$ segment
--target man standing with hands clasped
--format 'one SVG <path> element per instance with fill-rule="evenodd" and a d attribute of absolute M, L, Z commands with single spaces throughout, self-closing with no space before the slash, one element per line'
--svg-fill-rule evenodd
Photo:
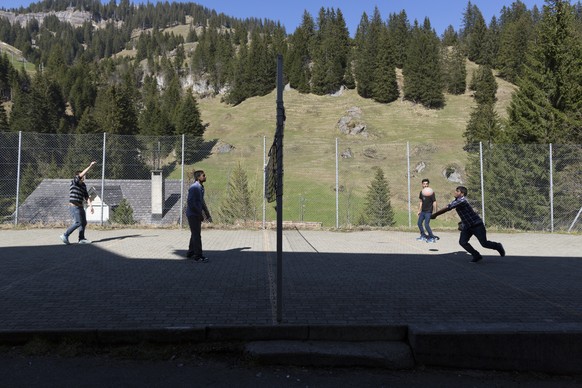
<path fill-rule="evenodd" d="M 190 228 L 191 234 L 188 251 L 186 255 L 188 259 L 192 259 L 197 262 L 207 262 L 208 260 L 203 254 L 201 236 L 201 223 L 205 218 L 208 222 L 212 222 L 211 216 L 204 199 L 204 188 L 203 184 L 206 180 L 206 176 L 203 170 L 196 170 L 194 173 L 195 182 L 190 187 L 188 191 L 186 214 Z"/>
<path fill-rule="evenodd" d="M 486 229 L 481 217 L 477 214 L 468 202 L 466 198 L 468 191 L 466 187 L 462 186 L 458 186 L 454 194 L 455 199 L 444 208 L 432 214 L 431 219 L 435 219 L 438 216 L 455 208 L 461 220 L 459 224 L 460 233 L 459 244 L 474 257 L 470 262 L 477 263 L 483 258 L 479 252 L 470 245 L 469 241 L 474 234 L 477 237 L 481 245 L 485 248 L 497 250 L 501 257 L 505 256 L 504 246 L 500 243 L 487 240 Z"/>
<path fill-rule="evenodd" d="M 68 237 L 77 229 L 79 229 L 79 244 L 89 244 L 92 242 L 85 238 L 85 228 L 87 224 L 86 216 L 86 212 L 84 208 L 84 202 L 87 201 L 89 210 L 92 215 L 94 211 L 91 199 L 88 193 L 85 183 L 86 174 L 92 166 L 96 164 L 96 161 L 92 161 L 89 166 L 82 171 L 76 171 L 75 175 L 70 185 L 69 194 L 69 210 L 74 222 L 66 231 L 64 234 L 59 236 L 64 244 L 69 245 L 70 243 Z"/>

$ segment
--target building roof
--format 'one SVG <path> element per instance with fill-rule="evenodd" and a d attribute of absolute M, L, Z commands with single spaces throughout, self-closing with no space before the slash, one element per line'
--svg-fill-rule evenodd
<path fill-rule="evenodd" d="M 181 180 L 164 180 L 164 201 L 162 217 L 152 216 L 151 207 L 151 179 L 145 180 L 105 180 L 103 203 L 114 209 L 122 199 L 126 199 L 132 208 L 135 221 L 140 224 L 153 224 L 163 225 L 178 224 L 180 220 L 181 208 L 180 210 Z M 68 202 L 70 179 L 44 179 L 20 206 L 18 215 L 19 223 L 70 223 L 71 219 Z M 101 190 L 102 180 L 89 179 L 85 181 L 88 190 L 94 189 L 97 195 L 101 197 Z"/>

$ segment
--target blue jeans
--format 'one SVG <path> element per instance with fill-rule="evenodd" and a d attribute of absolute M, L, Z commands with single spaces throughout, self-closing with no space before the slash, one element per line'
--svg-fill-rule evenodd
<path fill-rule="evenodd" d="M 66 231 L 64 235 L 68 238 L 76 229 L 79 229 L 79 241 L 85 239 L 85 228 L 87 224 L 86 215 L 85 209 L 81 206 L 69 206 L 69 210 L 74 222 Z"/>
<path fill-rule="evenodd" d="M 418 223 L 417 224 L 420 231 L 421 236 L 426 236 L 423 226 L 423 222 L 427 232 L 428 234 L 428 238 L 434 238 L 434 236 L 430 227 L 430 218 L 432 214 L 432 212 L 420 212 L 418 219 Z"/>

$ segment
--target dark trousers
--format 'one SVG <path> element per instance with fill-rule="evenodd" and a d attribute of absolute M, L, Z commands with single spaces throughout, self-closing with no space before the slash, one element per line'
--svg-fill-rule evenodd
<path fill-rule="evenodd" d="M 482 246 L 489 249 L 498 250 L 501 248 L 501 244 L 496 242 L 490 241 L 487 240 L 486 231 L 484 224 L 481 224 L 469 227 L 466 227 L 461 231 L 459 240 L 459 244 L 468 252 L 474 257 L 481 257 L 481 254 L 477 250 L 473 248 L 469 241 L 472 236 L 476 236 Z"/>
<path fill-rule="evenodd" d="M 66 231 L 64 235 L 68 238 L 78 227 L 79 231 L 79 241 L 85 239 L 85 228 L 87 224 L 86 216 L 86 212 L 83 206 L 69 206 L 69 210 L 74 222 Z"/>
<path fill-rule="evenodd" d="M 188 216 L 187 218 L 191 234 L 187 256 L 195 258 L 199 258 L 203 256 L 202 252 L 201 229 L 201 221 L 199 216 Z"/>

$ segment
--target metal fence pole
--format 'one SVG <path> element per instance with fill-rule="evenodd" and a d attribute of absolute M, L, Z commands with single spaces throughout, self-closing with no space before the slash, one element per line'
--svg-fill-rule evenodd
<path fill-rule="evenodd" d="M 339 227 L 339 167 L 338 150 L 339 142 L 337 137 L 335 140 L 335 165 L 336 163 L 335 169 L 336 183 L 335 181 L 336 191 L 335 195 L 336 209 L 336 229 L 340 228 Z"/>
<path fill-rule="evenodd" d="M 15 217 L 14 221 L 16 227 L 18 224 L 19 202 L 20 180 L 21 159 L 22 141 L 22 131 L 19 131 L 18 150 L 17 172 L 16 196 L 16 202 Z"/>
<path fill-rule="evenodd" d="M 105 175 L 105 168 L 106 146 L 106 132 L 104 132 L 103 135 L 102 157 L 102 165 L 101 186 L 101 199 L 100 208 L 101 216 L 100 214 L 101 219 L 100 222 L 101 226 L 103 226 L 104 220 L 104 210 L 103 212 L 104 206 L 104 201 L 105 201 L 104 197 Z"/>
<path fill-rule="evenodd" d="M 482 210 L 481 208 L 483 222 L 485 225 L 485 208 L 484 191 L 484 187 L 483 166 L 483 153 L 482 142 L 479 143 L 480 155 L 480 172 L 481 192 L 481 204 Z"/>
<path fill-rule="evenodd" d="M 578 219 L 582 213 L 582 207 L 581 207 L 578 212 L 576 216 L 570 226 L 568 230 L 568 233 L 570 233 L 576 223 Z"/>
<path fill-rule="evenodd" d="M 409 142 L 407 142 L 406 152 L 407 152 L 407 174 L 408 196 L 408 225 L 410 229 L 412 227 L 411 210 L 411 187 L 410 166 L 410 155 Z"/>
<path fill-rule="evenodd" d="M 185 134 L 182 134 L 181 155 L 181 181 L 180 188 L 181 186 L 180 201 L 180 214 L 179 219 L 180 229 L 182 229 L 183 225 L 183 211 L 184 207 L 183 204 L 184 198 L 183 200 L 184 192 L 184 185 L 185 165 L 184 161 L 185 153 Z"/>
<path fill-rule="evenodd" d="M 263 190 L 262 201 L 262 229 L 265 230 L 266 228 L 266 170 L 267 166 L 266 153 L 266 136 L 263 136 L 263 185 L 262 192 Z"/>
<path fill-rule="evenodd" d="M 549 146 L 549 169 L 550 185 L 549 189 L 550 203 L 550 216 L 551 228 L 551 232 L 554 232 L 554 207 L 553 196 L 554 198 L 553 191 L 553 170 L 552 147 L 552 143 L 550 143 Z"/>

